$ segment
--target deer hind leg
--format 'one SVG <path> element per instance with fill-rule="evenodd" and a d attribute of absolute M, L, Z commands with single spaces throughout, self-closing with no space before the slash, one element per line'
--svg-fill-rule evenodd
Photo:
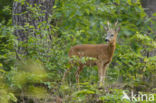
<path fill-rule="evenodd" d="M 66 69 L 66 71 L 64 73 L 62 80 L 63 83 L 64 81 L 66 76 L 70 70 L 70 68 Z"/>
<path fill-rule="evenodd" d="M 63 83 L 65 79 L 67 74 L 68 74 L 70 70 L 73 66 L 71 62 L 71 66 L 69 68 L 68 67 L 64 73 L 62 80 Z"/>
<path fill-rule="evenodd" d="M 79 85 L 79 77 L 80 73 L 83 69 L 83 65 L 79 65 L 78 70 L 76 72 L 76 81 Z"/>

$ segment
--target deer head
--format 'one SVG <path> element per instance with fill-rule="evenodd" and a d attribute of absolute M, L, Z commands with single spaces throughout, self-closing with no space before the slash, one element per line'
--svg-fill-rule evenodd
<path fill-rule="evenodd" d="M 118 20 L 113 27 L 108 21 L 107 24 L 107 28 L 105 25 L 105 29 L 107 33 L 105 40 L 107 42 L 109 42 L 115 40 L 120 29 L 118 26 L 117 28 Z"/>

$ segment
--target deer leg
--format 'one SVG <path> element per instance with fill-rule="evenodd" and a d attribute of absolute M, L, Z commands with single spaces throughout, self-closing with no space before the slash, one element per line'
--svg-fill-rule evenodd
<path fill-rule="evenodd" d="M 102 63 L 98 63 L 98 71 L 99 81 L 99 85 L 101 88 L 102 84 L 102 71 L 103 67 L 102 69 Z"/>
<path fill-rule="evenodd" d="M 68 67 L 64 73 L 62 80 L 62 82 L 65 80 L 66 76 L 69 72 L 72 67 L 72 63 L 71 66 L 69 68 Z"/>
<path fill-rule="evenodd" d="M 79 85 L 79 75 L 82 70 L 83 70 L 83 66 L 81 64 L 78 68 L 78 70 L 76 72 L 76 80 Z"/>
<path fill-rule="evenodd" d="M 103 65 L 101 77 L 102 78 L 101 82 L 102 80 L 102 85 L 104 85 L 105 78 L 106 74 L 106 69 L 108 65 L 108 63 L 107 63 Z"/>
<path fill-rule="evenodd" d="M 66 76 L 70 70 L 70 68 L 68 68 L 64 73 L 62 80 L 62 83 L 64 81 Z"/>

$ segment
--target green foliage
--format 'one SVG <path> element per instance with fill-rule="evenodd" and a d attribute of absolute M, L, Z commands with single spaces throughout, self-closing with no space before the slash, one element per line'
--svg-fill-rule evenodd
<path fill-rule="evenodd" d="M 54 103 L 55 99 L 48 99 L 50 98 L 61 97 L 64 103 L 102 103 L 100 102 L 109 103 L 131 103 L 126 100 L 122 101 L 123 91 L 132 89 L 136 92 L 140 91 L 154 93 L 155 87 L 154 77 L 156 74 L 156 56 L 147 55 L 156 47 L 155 36 L 153 31 L 149 24 L 154 22 L 152 19 L 147 17 L 140 3 L 140 0 L 132 1 L 134 0 L 56 0 L 53 9 L 53 14 L 49 16 L 48 21 L 38 22 L 36 27 L 31 24 L 26 22 L 24 26 L 12 26 L 9 19 L 7 23 L 1 20 L 0 27 L 0 82 L 3 86 L 0 89 L 0 102 L 6 103 L 19 101 L 21 99 L 25 98 L 43 101 L 50 100 Z M 104 38 L 105 34 L 104 25 L 105 27 L 108 20 L 113 24 L 118 20 L 120 28 L 116 50 L 112 62 L 107 70 L 106 82 L 104 88 L 98 88 L 98 82 L 97 67 L 85 67 L 80 76 L 80 85 L 79 83 L 80 90 L 78 90 L 78 86 L 75 81 L 75 70 L 78 67 L 71 65 L 70 60 L 74 61 L 79 64 L 80 61 L 84 63 L 89 60 L 95 60 L 95 58 L 84 57 L 82 58 L 77 57 L 69 58 L 68 53 L 69 49 L 74 45 L 81 44 L 92 44 L 105 43 Z M 31 5 L 27 3 L 27 8 L 31 13 L 29 19 L 34 19 L 36 20 L 45 15 L 40 8 L 41 5 Z M 28 36 L 27 42 L 17 41 L 17 37 L 13 36 L 15 29 L 22 29 Z M 1 16 L 0 17 L 4 19 L 7 16 L 3 14 L 6 13 L 10 16 L 10 6 L 3 6 L 0 11 Z M 66 80 L 64 85 L 61 81 L 64 71 L 72 66 L 72 68 Z M 26 54 L 21 54 L 17 52 L 19 46 L 25 48 Z M 25 5 L 25 0 L 14 0 L 19 2 L 23 5 Z M 113 84 L 120 84 L 120 87 L 116 86 L 113 87 Z M 152 31 L 149 35 L 147 31 Z"/>
<path fill-rule="evenodd" d="M 12 26 L 8 26 L 3 24 L 4 23 L 0 23 L 0 63 L 3 67 L 3 69 L 8 70 L 10 70 L 12 65 L 13 65 L 15 58 L 14 45 L 14 41 L 16 41 L 13 35 L 12 36 L 13 30 L 14 30 Z"/>
<path fill-rule="evenodd" d="M 11 17 L 11 11 L 12 13 L 11 9 L 13 1 L 14 0 L 7 0 L 3 1 L 5 0 L 0 0 L 0 22 L 5 21 L 7 23 Z"/>

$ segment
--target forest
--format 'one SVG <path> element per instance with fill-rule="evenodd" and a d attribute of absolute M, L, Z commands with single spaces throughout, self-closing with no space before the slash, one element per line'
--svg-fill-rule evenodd
<path fill-rule="evenodd" d="M 156 5 L 156 0 L 0 0 L 0 103 L 156 103 Z"/>

